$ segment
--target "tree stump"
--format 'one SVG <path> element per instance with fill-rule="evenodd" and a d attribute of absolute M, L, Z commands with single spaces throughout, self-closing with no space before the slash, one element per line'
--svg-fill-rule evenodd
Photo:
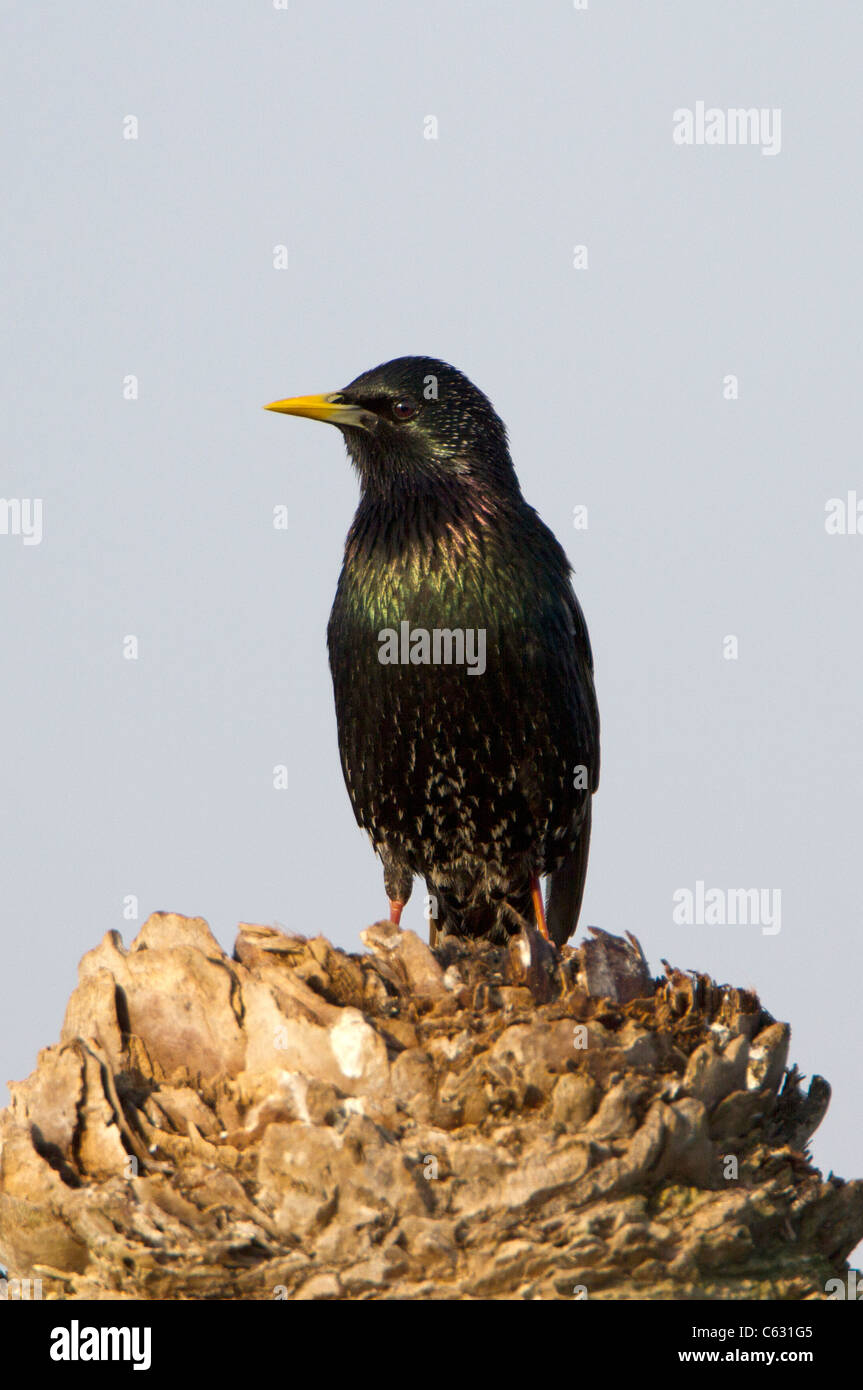
<path fill-rule="evenodd" d="M 84 957 L 58 1045 L 46 1048 L 0 1118 L 0 1259 L 13 1277 L 42 1279 L 43 1297 L 69 1299 L 820 1299 L 863 1234 L 863 1183 L 821 1178 L 805 1148 L 827 1107 L 830 1087 L 817 1077 L 804 1093 L 796 1068 L 787 1069 L 789 1026 L 771 1019 L 754 994 L 672 969 L 653 980 L 637 942 L 594 931 L 581 947 L 556 952 L 532 929 L 501 947 L 447 939 L 433 952 L 413 933 L 379 922 L 362 933 L 363 955 L 268 927 L 241 926 L 233 957 L 226 956 L 203 920 L 156 913 L 127 950 L 114 932 Z"/>

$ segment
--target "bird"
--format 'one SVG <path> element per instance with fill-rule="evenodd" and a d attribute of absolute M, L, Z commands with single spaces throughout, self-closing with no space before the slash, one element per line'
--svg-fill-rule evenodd
<path fill-rule="evenodd" d="M 504 425 L 486 395 L 463 373 L 436 357 L 402 356 L 362 373 L 340 391 L 273 401 L 266 410 L 335 424 L 359 479 L 360 501 L 348 533 L 327 635 L 342 771 L 354 814 L 382 863 L 390 922 L 398 926 L 416 878 L 424 879 L 431 946 L 453 936 L 504 944 L 528 926 L 560 948 L 575 931 L 582 902 L 590 842 L 592 798 L 600 780 L 599 718 L 590 641 L 564 549 L 521 492 Z"/>

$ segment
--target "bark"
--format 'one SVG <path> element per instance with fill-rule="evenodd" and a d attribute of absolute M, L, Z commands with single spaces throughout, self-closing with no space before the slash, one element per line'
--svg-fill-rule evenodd
<path fill-rule="evenodd" d="M 821 1178 L 805 1148 L 827 1107 L 830 1087 L 817 1076 L 805 1092 L 796 1068 L 787 1069 L 790 1027 L 771 1018 L 754 994 L 672 969 L 653 980 L 637 942 L 595 932 L 581 947 L 556 953 L 532 930 L 501 948 L 448 941 L 433 953 L 415 934 L 379 922 L 362 933 L 363 955 L 265 927 L 241 926 L 233 958 L 224 954 L 203 920 L 155 913 L 127 951 L 115 932 L 84 957 L 58 1045 L 46 1048 L 0 1118 L 0 1258 L 12 1278 L 42 1278 L 43 1297 L 121 1299 L 572 1299 L 820 1299 L 863 1235 L 863 1183 Z"/>

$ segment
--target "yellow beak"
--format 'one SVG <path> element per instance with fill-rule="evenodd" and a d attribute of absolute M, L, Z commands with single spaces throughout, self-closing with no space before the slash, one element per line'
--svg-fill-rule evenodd
<path fill-rule="evenodd" d="M 267 410 L 319 420 L 337 425 L 341 424 L 362 426 L 366 413 L 361 407 L 345 403 L 340 398 L 340 392 L 326 394 L 302 396 L 273 402 L 263 407 Z"/>

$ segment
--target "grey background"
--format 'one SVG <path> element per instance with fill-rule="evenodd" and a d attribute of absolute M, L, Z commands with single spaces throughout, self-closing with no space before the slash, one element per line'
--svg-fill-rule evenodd
<path fill-rule="evenodd" d="M 3 658 L 1 1078 L 22 1078 L 57 1034 L 80 955 L 113 927 L 129 940 L 152 909 L 204 915 L 227 948 L 239 920 L 282 924 L 358 950 L 358 931 L 386 908 L 379 866 L 352 817 L 338 762 L 324 630 L 357 489 L 335 430 L 261 411 L 275 397 L 337 388 L 374 363 L 408 352 L 442 356 L 470 374 L 506 419 L 523 490 L 568 548 L 595 649 L 604 759 L 583 923 L 636 932 L 657 972 L 661 957 L 759 991 L 767 1008 L 793 1025 L 792 1059 L 836 1090 L 814 1151 L 824 1170 L 861 1175 L 858 1010 L 860 969 L 860 537 L 825 534 L 825 501 L 859 485 L 860 246 L 859 73 L 863 15 L 858 4 L 674 3 L 416 3 L 180 3 L 70 4 L 30 1 L 6 9 L 2 64 L 5 251 L 2 496 L 44 498 L 43 543 L 0 535 Z M 707 105 L 782 108 L 782 152 L 771 158 L 750 147 L 680 148 L 671 140 L 674 109 Z M 783 928 L 675 926 L 671 894 L 701 879 L 711 886 L 781 888 Z M 725 634 L 739 636 L 739 661 L 722 659 Z M 723 400 L 725 374 L 739 376 L 740 400 Z M 289 766 L 289 790 L 273 790 L 272 767 Z M 140 660 L 123 660 L 124 635 L 138 635 Z M 589 506 L 589 530 L 573 530 L 572 508 Z M 289 506 L 287 533 L 271 526 L 276 504 Z M 404 920 L 423 931 L 419 890 Z M 126 894 L 139 898 L 138 923 L 123 920 Z M 588 245 L 589 270 L 572 269 L 577 243 Z M 139 400 L 122 399 L 127 373 L 140 380 Z M 139 140 L 121 138 L 127 114 L 140 120 Z M 273 269 L 274 245 L 288 246 L 289 269 Z M 439 119 L 439 140 L 422 138 L 428 114 Z"/>

